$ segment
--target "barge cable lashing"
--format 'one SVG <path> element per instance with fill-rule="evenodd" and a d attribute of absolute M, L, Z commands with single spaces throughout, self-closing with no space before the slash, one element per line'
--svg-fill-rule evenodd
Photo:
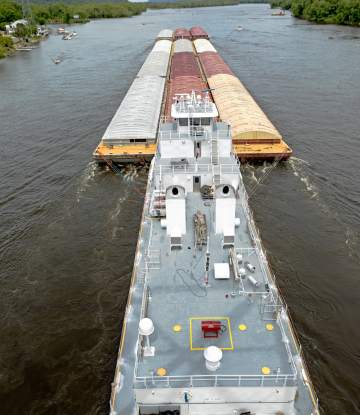
<path fill-rule="evenodd" d="M 222 98 L 230 93 L 229 118 L 236 105 L 241 108 L 240 94 L 247 100 L 247 94 L 242 87 L 234 77 L 221 59 L 216 57 L 217 65 L 208 65 L 215 50 L 207 39 L 194 37 L 203 34 L 202 30 L 189 31 L 182 29 L 175 32 L 175 38 L 183 41 L 176 50 L 189 50 L 185 43 L 192 41 L 211 87 L 203 85 L 194 56 L 188 51 L 177 51 L 175 55 L 190 54 L 172 60 L 172 74 L 178 76 L 167 96 L 165 116 L 157 129 L 156 146 L 150 170 L 127 307 L 128 312 L 124 320 L 110 403 L 110 414 L 115 415 L 219 415 L 275 415 L 318 415 L 318 402 L 299 340 L 288 309 L 272 270 L 250 207 L 233 140 L 256 139 L 255 131 L 245 130 L 232 119 L 231 126 L 220 117 L 220 110 L 226 113 Z M 112 131 L 128 134 L 113 125 L 107 132 L 107 139 L 113 153 L 116 145 L 129 156 L 127 146 L 133 145 L 135 137 L 120 145 Z M 99 148 L 97 154 L 141 197 L 141 191 L 115 167 L 113 158 Z M 277 154 L 273 167 L 266 171 L 259 183 L 265 179 L 280 160 L 290 155 L 286 145 Z M 143 113 L 149 113 L 153 93 L 147 93 L 147 101 L 141 101 Z M 152 88 L 157 105 L 155 113 L 160 117 L 161 94 Z M 143 130 L 128 122 L 126 127 L 139 137 Z M 161 39 L 157 42 L 158 49 L 170 50 L 169 45 L 160 42 L 173 42 Z M 164 84 L 152 74 L 151 85 L 163 88 Z M 203 195 L 205 186 L 211 193 L 211 202 Z M 154 132 L 155 122 L 153 118 L 146 131 Z M 120 110 L 116 119 L 128 120 Z M 265 120 L 261 112 L 257 127 Z M 217 70 L 227 70 L 224 76 L 218 75 Z M 166 72 L 162 63 L 159 78 Z M 214 103 L 208 90 L 213 88 Z M 199 258 L 193 267 L 194 256 Z M 170 34 L 162 32 L 161 38 Z M 204 284 L 198 283 L 205 277 Z"/>
<path fill-rule="evenodd" d="M 117 167 L 111 160 L 107 160 L 103 154 L 98 150 L 97 149 L 97 153 L 101 156 L 111 169 L 113 169 L 122 179 L 140 198 L 140 199 L 144 200 L 146 198 L 145 197 L 136 186 L 136 185 L 131 182 Z"/>

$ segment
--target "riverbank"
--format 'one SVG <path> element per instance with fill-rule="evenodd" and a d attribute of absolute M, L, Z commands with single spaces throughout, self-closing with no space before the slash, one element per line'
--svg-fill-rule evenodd
<path fill-rule="evenodd" d="M 316 0 L 272 0 L 270 4 L 272 8 L 281 8 L 284 10 L 290 10 L 293 14 L 293 16 L 302 19 L 321 24 L 331 24 L 344 25 L 356 27 L 360 27 L 360 0 L 341 0 L 335 1 L 323 0 L 320 2 Z"/>
<path fill-rule="evenodd" d="M 18 49 L 28 47 L 28 46 L 36 44 L 46 36 L 39 36 L 33 39 L 29 39 L 27 43 L 26 40 L 20 40 L 16 38 L 7 37 L 1 36 L 0 41 L 5 38 L 6 39 L 10 39 L 10 41 L 7 47 L 7 45 L 2 45 L 0 42 L 0 59 L 11 56 L 12 55 L 18 51 Z"/>

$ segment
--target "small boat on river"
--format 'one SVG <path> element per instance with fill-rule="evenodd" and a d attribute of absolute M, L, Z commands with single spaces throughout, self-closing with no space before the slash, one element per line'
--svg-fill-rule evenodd
<path fill-rule="evenodd" d="M 70 33 L 69 31 L 62 28 L 58 28 L 57 31 L 58 34 L 68 35 Z"/>
<path fill-rule="evenodd" d="M 240 26 L 238 26 L 237 30 L 240 31 L 242 30 L 242 27 Z"/>
<path fill-rule="evenodd" d="M 55 59 L 54 63 L 55 61 L 55 64 L 58 64 L 62 61 L 59 59 Z"/>

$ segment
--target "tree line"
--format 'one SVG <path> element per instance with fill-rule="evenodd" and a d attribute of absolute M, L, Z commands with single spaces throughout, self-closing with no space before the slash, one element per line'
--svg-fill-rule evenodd
<path fill-rule="evenodd" d="M 90 3 L 85 3 L 86 0 L 66 0 L 61 2 L 50 4 L 52 0 L 33 0 L 31 5 L 36 23 L 43 25 L 49 22 L 58 22 L 69 23 L 74 22 L 73 16 L 78 15 L 80 21 L 92 18 L 116 18 L 136 16 L 146 11 L 147 8 L 153 9 L 206 7 L 217 6 L 236 5 L 240 3 L 267 3 L 267 0 L 213 0 L 205 1 L 201 0 L 185 1 L 179 1 L 175 2 L 171 1 L 159 2 L 137 3 L 132 3 L 125 1 L 117 1 L 109 3 L 99 3 L 94 0 Z M 4 30 L 5 25 L 17 20 L 22 19 L 22 7 L 20 3 L 10 0 L 0 0 L 0 30 Z M 43 2 L 47 2 L 47 4 L 38 4 Z"/>
<path fill-rule="evenodd" d="M 320 23 L 343 24 L 356 25 L 360 25 L 360 0 L 271 0 L 271 7 L 280 7 L 286 10 L 291 10 L 295 17 L 301 18 Z"/>
<path fill-rule="evenodd" d="M 172 8 L 176 9 L 185 8 L 208 7 L 223 6 L 236 5 L 244 3 L 268 3 L 268 0 L 212 0 L 208 1 L 196 0 L 191 1 L 180 1 L 176 2 L 172 1 L 152 2 L 146 3 L 148 8 L 153 9 L 159 9 Z"/>

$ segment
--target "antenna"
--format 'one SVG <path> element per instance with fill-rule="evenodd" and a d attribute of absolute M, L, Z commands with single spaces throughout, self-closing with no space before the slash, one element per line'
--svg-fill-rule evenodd
<path fill-rule="evenodd" d="M 23 19 L 29 20 L 33 23 L 35 23 L 35 20 L 32 11 L 29 1 L 30 0 L 22 0 L 22 7 L 23 15 Z"/>

